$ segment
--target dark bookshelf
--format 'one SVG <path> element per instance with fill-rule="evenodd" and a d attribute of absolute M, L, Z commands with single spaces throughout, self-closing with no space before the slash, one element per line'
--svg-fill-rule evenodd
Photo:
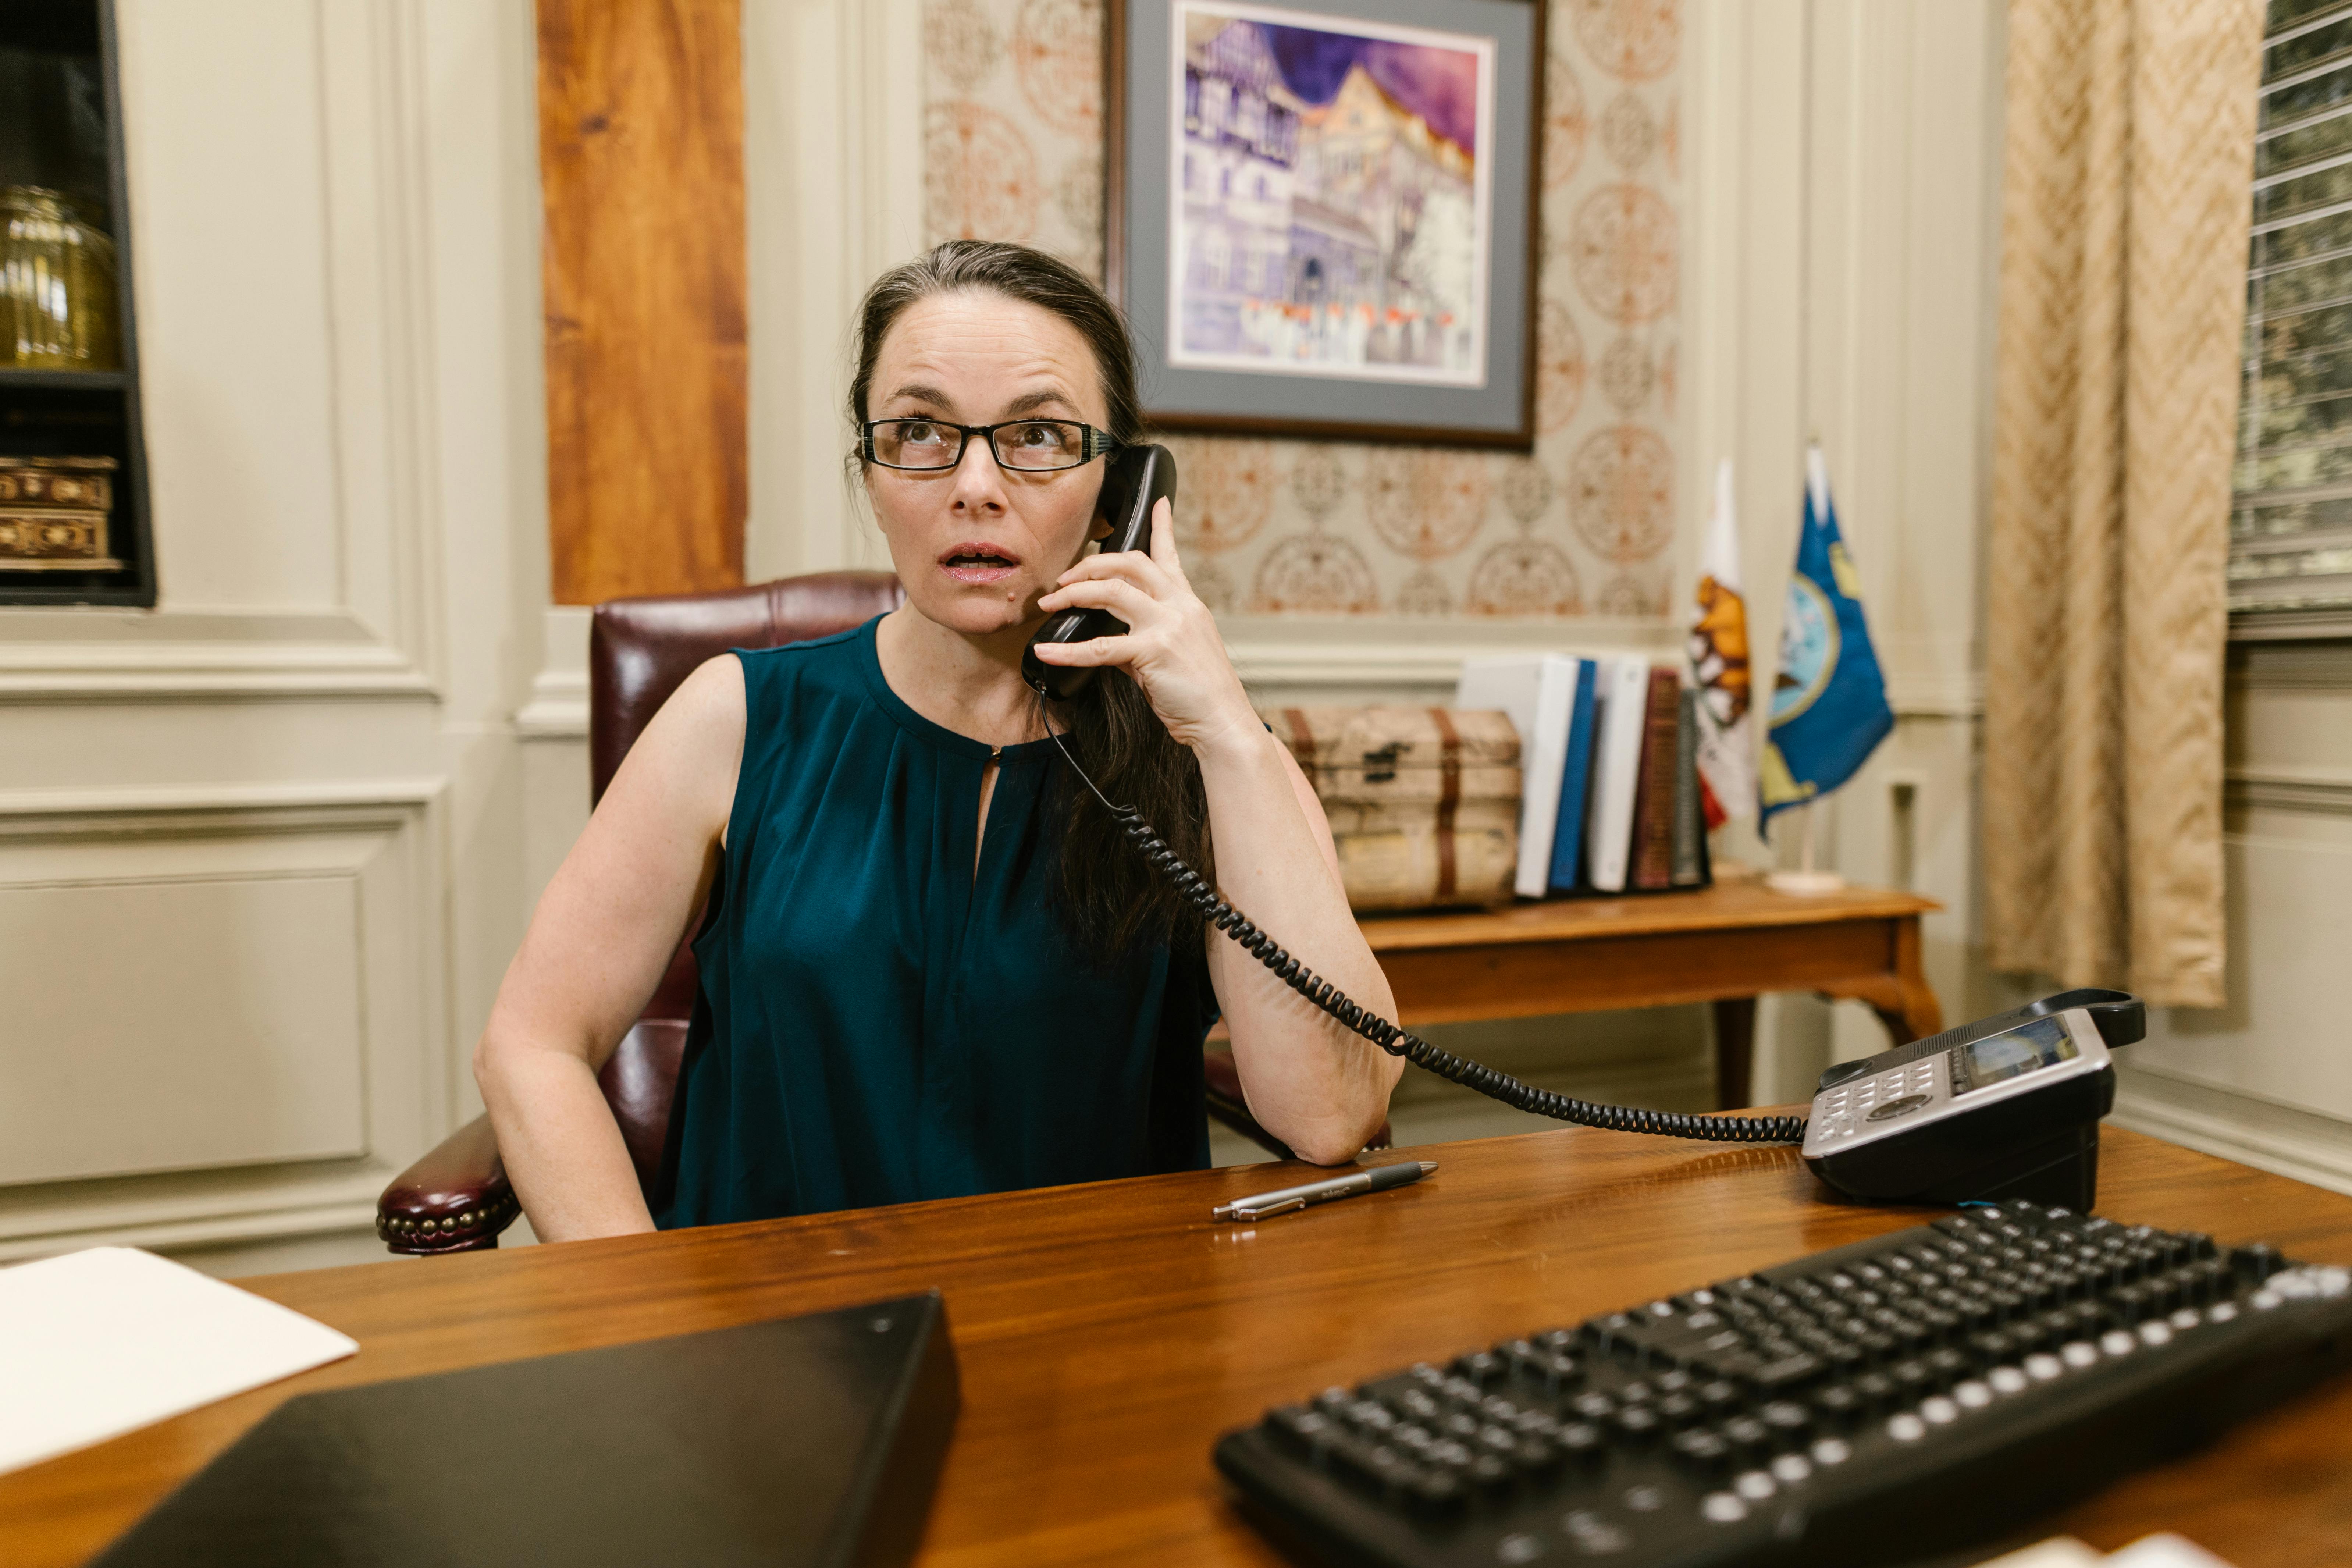
<path fill-rule="evenodd" d="M 148 502 L 114 14 L 111 0 L 0 0 L 0 185 L 35 184 L 64 193 L 82 219 L 109 235 L 116 251 L 121 370 L 71 371 L 21 367 L 0 361 L 0 457 L 112 458 L 117 464 L 108 544 L 121 570 L 15 570 L 0 560 L 0 605 L 153 605 L 157 591 Z"/>

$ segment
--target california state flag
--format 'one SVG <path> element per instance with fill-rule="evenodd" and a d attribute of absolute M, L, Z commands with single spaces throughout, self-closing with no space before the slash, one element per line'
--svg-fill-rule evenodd
<path fill-rule="evenodd" d="M 1714 503 L 1701 552 L 1696 611 L 1689 637 L 1689 656 L 1697 695 L 1697 769 L 1705 819 L 1711 829 L 1752 810 L 1757 795 L 1752 731 L 1748 721 L 1750 679 L 1748 625 L 1740 582 L 1738 541 L 1734 510 L 1731 463 L 1727 458 L 1719 463 Z"/>

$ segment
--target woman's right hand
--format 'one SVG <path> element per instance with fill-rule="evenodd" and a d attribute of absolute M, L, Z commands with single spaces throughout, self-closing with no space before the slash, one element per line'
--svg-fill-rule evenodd
<path fill-rule="evenodd" d="M 504 1165 L 537 1236 L 550 1241 L 651 1230 L 654 1225 L 625 1142 L 595 1076 L 645 1006 L 703 905 L 715 874 L 742 752 L 745 715 L 741 665 L 729 654 L 705 662 L 663 705 L 627 754 L 583 833 L 542 895 L 520 948 L 508 970 L 474 1057 L 475 1075 L 488 1107 Z"/>

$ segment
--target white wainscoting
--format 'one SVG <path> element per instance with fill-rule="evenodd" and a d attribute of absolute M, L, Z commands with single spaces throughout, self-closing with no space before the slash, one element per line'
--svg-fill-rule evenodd
<path fill-rule="evenodd" d="M 2226 1006 L 2215 1009 L 2161 1009 L 2152 1017 L 2148 1040 L 2126 1053 L 2116 1116 L 2118 1123 L 2337 1191 L 2352 1192 L 2352 1052 L 2347 1047 L 2346 955 L 2352 952 L 2352 645 L 2330 648 L 2272 647 L 2240 654 L 2228 688 L 2231 762 L 2224 797 L 2229 945 Z"/>
<path fill-rule="evenodd" d="M 109 1241 L 163 1246 L 352 1226 L 365 1221 L 364 1201 L 446 1121 L 452 1090 L 442 1037 L 441 885 L 435 826 L 443 791 L 436 780 L 316 786 L 0 792 L 0 944 L 13 973 L 7 1026 L 0 1034 L 0 1260 Z"/>
<path fill-rule="evenodd" d="M 514 715 L 538 668 L 545 575 L 533 24 L 529 0 L 121 0 L 121 82 L 161 602 L 153 612 L 0 609 L 0 1260 L 109 1241 L 170 1248 L 221 1271 L 378 1257 L 371 1211 L 383 1182 L 477 1107 L 462 1063 L 527 910 Z"/>

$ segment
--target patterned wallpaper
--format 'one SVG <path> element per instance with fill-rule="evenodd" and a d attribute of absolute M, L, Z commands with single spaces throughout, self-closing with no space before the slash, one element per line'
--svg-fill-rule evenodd
<path fill-rule="evenodd" d="M 1549 16 L 1538 314 L 1538 440 L 1532 456 L 1307 441 L 1192 437 L 1171 441 L 1181 464 L 1180 541 L 1194 586 L 1220 614 L 1547 618 L 1669 616 L 1678 510 L 1676 366 L 1681 180 L 1677 136 L 1681 37 L 1679 0 L 1552 0 Z M 926 0 L 926 226 L 930 241 L 964 236 L 1021 241 L 1052 252 L 1100 278 L 1102 211 L 1101 0 Z"/>

